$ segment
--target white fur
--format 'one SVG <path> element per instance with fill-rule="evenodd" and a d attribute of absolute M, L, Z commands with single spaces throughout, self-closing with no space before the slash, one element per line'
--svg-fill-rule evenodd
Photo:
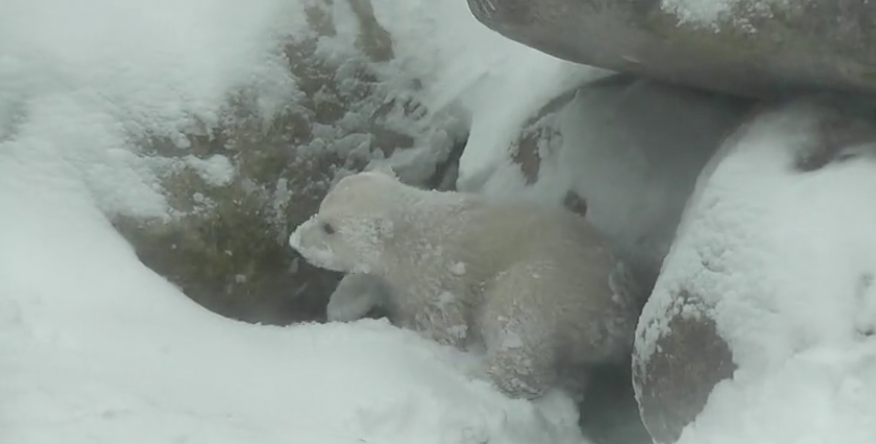
<path fill-rule="evenodd" d="M 342 272 L 368 273 L 381 278 L 393 289 L 385 305 L 397 324 L 424 334 L 441 343 L 463 348 L 472 339 L 485 345 L 487 353 L 487 370 L 500 390 L 512 397 L 534 398 L 544 393 L 566 369 L 629 358 L 638 310 L 629 292 L 618 288 L 618 275 L 622 270 L 603 241 L 581 217 L 560 208 L 545 208 L 525 203 L 491 203 L 474 194 L 423 190 L 403 184 L 386 171 L 370 171 L 343 178 L 325 197 L 317 214 L 298 227 L 290 238 L 290 245 L 315 265 Z M 331 225 L 331 235 L 324 230 L 324 224 Z"/>

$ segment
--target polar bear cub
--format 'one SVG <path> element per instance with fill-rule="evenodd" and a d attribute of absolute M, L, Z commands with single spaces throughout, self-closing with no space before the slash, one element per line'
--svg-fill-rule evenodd
<path fill-rule="evenodd" d="M 584 219 L 569 211 L 526 203 L 494 203 L 474 194 L 420 189 L 401 183 L 391 170 L 361 172 L 341 179 L 327 194 L 316 214 L 296 228 L 290 237 L 290 245 L 312 264 L 329 270 L 377 276 L 390 288 L 381 305 L 392 314 L 393 322 L 447 345 L 463 348 L 475 339 L 486 348 L 487 371 L 497 388 L 510 397 L 533 399 L 545 393 L 567 369 L 629 359 L 638 312 L 633 295 L 622 284 L 623 273 L 607 244 Z"/>

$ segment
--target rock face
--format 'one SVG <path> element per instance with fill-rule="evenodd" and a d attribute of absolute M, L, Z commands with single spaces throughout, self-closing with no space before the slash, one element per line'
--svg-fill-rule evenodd
<path fill-rule="evenodd" d="M 715 324 L 701 307 L 701 299 L 683 289 L 671 297 L 678 302 L 675 312 L 665 313 L 668 333 L 658 339 L 655 346 L 660 350 L 645 362 L 636 362 L 634 367 L 633 382 L 642 419 L 653 440 L 658 443 L 673 443 L 678 439 L 683 428 L 694 420 L 704 407 L 714 386 L 722 380 L 731 378 L 736 368 L 730 348 L 717 332 Z"/>
<path fill-rule="evenodd" d="M 717 149 L 727 132 L 732 131 L 752 106 L 751 101 L 721 94 L 709 93 L 625 74 L 613 74 L 584 84 L 550 100 L 521 122 L 519 133 L 503 150 L 508 157 L 486 175 L 474 176 L 458 184 L 462 190 L 483 193 L 494 197 L 529 198 L 543 202 L 561 203 L 570 208 L 584 207 L 587 219 L 610 239 L 619 250 L 646 290 L 653 285 L 699 173 Z"/>
<path fill-rule="evenodd" d="M 450 157 L 458 157 L 467 136 L 454 119 L 435 116 L 417 102 L 418 80 L 383 66 L 394 57 L 391 38 L 375 20 L 368 0 L 349 0 L 349 6 L 360 25 L 356 42 L 338 42 L 328 55 L 317 43 L 335 38 L 333 2 L 318 0 L 306 10 L 311 35 L 286 43 L 285 50 L 288 68 L 298 87 L 297 97 L 270 115 L 259 112 L 261 98 L 241 90 L 226 106 L 219 124 L 193 129 L 183 141 L 157 137 L 138 143 L 160 173 L 160 186 L 173 212 L 166 218 L 114 217 L 114 225 L 132 244 L 142 262 L 181 288 L 187 296 L 209 309 L 226 316 L 250 322 L 278 324 L 324 319 L 328 298 L 341 275 L 312 267 L 297 257 L 287 244 L 289 231 L 314 213 L 328 187 L 343 175 L 362 170 L 372 159 L 393 159 L 393 154 L 404 153 L 406 163 L 394 166 L 404 181 L 427 187 L 444 185 Z"/>
<path fill-rule="evenodd" d="M 621 72 L 634 73 L 697 87 L 757 97 L 768 97 L 795 91 L 821 89 L 875 93 L 876 87 L 876 3 L 857 0 L 807 0 L 793 1 L 759 0 L 702 1 L 684 0 L 468 0 L 469 7 L 478 20 L 504 36 L 563 59 Z"/>
<path fill-rule="evenodd" d="M 798 307 L 816 307 L 825 300 L 824 284 L 839 276 L 823 263 L 855 263 L 854 268 L 868 265 L 847 257 L 838 245 L 854 244 L 864 252 L 870 248 L 849 240 L 855 236 L 837 227 L 847 228 L 850 202 L 869 202 L 870 194 L 854 195 L 854 180 L 840 181 L 843 174 L 857 174 L 861 169 L 838 170 L 855 162 L 865 163 L 876 143 L 876 112 L 845 97 L 815 96 L 779 103 L 769 103 L 754 110 L 727 139 L 703 170 L 687 208 L 672 250 L 665 260 L 661 274 L 639 320 L 633 359 L 633 381 L 641 416 L 655 443 L 676 443 L 685 427 L 699 416 L 718 382 L 732 379 L 737 368 L 756 373 L 764 364 L 818 345 L 820 332 L 828 332 L 829 341 L 839 340 L 830 318 L 847 316 L 841 289 L 830 293 L 828 305 L 802 312 Z M 848 270 L 849 283 L 841 280 L 829 285 L 855 287 L 855 270 Z M 848 339 L 855 341 L 854 322 L 841 320 L 836 325 L 848 326 Z M 781 234 L 796 224 L 792 235 Z"/>

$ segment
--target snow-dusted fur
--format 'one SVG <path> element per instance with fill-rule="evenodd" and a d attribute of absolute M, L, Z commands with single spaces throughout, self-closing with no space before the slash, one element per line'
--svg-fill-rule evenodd
<path fill-rule="evenodd" d="M 358 320 L 367 316 L 372 309 L 379 308 L 385 308 L 390 297 L 391 291 L 385 280 L 378 276 L 360 273 L 352 273 L 346 275 L 338 284 L 329 301 L 326 312 L 328 322 L 348 322 Z"/>
<path fill-rule="evenodd" d="M 499 389 L 511 397 L 535 398 L 547 391 L 565 370 L 629 358 L 638 309 L 623 285 L 619 285 L 622 270 L 605 243 L 581 217 L 563 209 L 523 203 L 492 203 L 474 194 L 425 190 L 403 184 L 389 171 L 370 171 L 349 176 L 339 181 L 322 202 L 318 213 L 300 225 L 290 237 L 290 245 L 312 264 L 336 271 L 371 274 L 385 280 L 392 290 L 386 306 L 397 324 L 422 333 L 441 343 L 463 348 L 474 339 L 486 346 L 487 371 Z"/>

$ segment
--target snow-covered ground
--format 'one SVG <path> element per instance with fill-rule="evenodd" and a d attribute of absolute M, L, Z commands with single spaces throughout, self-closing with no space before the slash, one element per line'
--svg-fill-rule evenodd
<path fill-rule="evenodd" d="M 62 193 L 48 187 L 17 196 L 5 192 L 0 200 L 4 216 L 0 225 L 0 314 L 0 400 L 0 438 L 7 443 L 207 443 L 394 443 L 495 442 L 518 443 L 544 442 L 581 443 L 574 407 L 565 396 L 555 396 L 538 407 L 522 401 L 512 402 L 495 392 L 479 370 L 477 359 L 438 346 L 378 321 L 333 325 L 303 325 L 286 328 L 255 326 L 223 319 L 195 305 L 139 263 L 130 248 L 101 219 L 93 204 L 76 192 Z M 17 173 L 4 162 L 3 179 Z"/>
<path fill-rule="evenodd" d="M 161 216 L 168 208 L 149 162 L 137 154 L 136 138 L 152 133 L 175 139 L 194 121 L 215 124 L 228 94 L 242 87 L 258 93 L 264 113 L 296 95 L 295 85 L 279 55 L 282 38 L 305 30 L 300 1 L 185 0 L 125 1 L 5 0 L 0 15 L 0 442 L 19 444 L 54 443 L 377 443 L 582 443 L 575 406 L 559 392 L 536 404 L 503 398 L 480 373 L 477 358 L 437 346 L 375 320 L 343 325 L 299 325 L 283 328 L 248 325 L 224 319 L 201 308 L 139 262 L 130 247 L 109 224 L 105 215 Z M 490 33 L 471 19 L 464 2 L 422 0 L 374 1 L 376 14 L 395 36 L 397 64 L 423 79 L 423 100 L 436 110 L 467 98 L 473 119 L 496 118 L 499 113 L 474 107 L 490 103 L 516 89 L 527 93 L 503 101 L 502 112 L 521 113 L 527 102 L 554 94 L 554 79 L 586 71 L 567 65 Z M 334 1 L 342 13 L 344 1 Z"/>
<path fill-rule="evenodd" d="M 131 248 L 109 225 L 106 215 L 160 216 L 168 210 L 151 163 L 139 155 L 135 141 L 146 133 L 178 140 L 193 122 L 216 124 L 229 94 L 243 87 L 256 93 L 265 115 L 296 96 L 296 85 L 280 55 L 283 38 L 305 31 L 301 0 L 128 0 L 4 0 L 0 17 L 0 442 L 16 444 L 59 443 L 419 443 L 583 443 L 574 405 L 558 392 L 537 403 L 507 400 L 492 389 L 480 371 L 478 358 L 440 347 L 378 321 L 280 328 L 240 324 L 203 310 L 138 261 Z M 504 148 L 515 136 L 522 121 L 547 100 L 599 73 L 560 61 L 507 40 L 477 24 L 461 0 L 373 0 L 376 17 L 394 37 L 395 67 L 422 81 L 419 99 L 433 112 L 458 108 L 470 118 L 472 133 L 460 169 L 462 179 L 489 173 L 505 160 Z M 767 367 L 773 371 L 719 386 L 705 413 L 685 438 L 689 442 L 809 442 L 875 443 L 876 418 L 874 354 L 867 344 L 850 345 L 844 329 L 824 318 L 841 319 L 852 311 L 871 321 L 873 307 L 790 304 L 800 323 L 775 327 L 814 331 L 809 337 L 829 338 L 838 348 L 814 348 Z M 802 181 L 778 181 L 813 204 L 794 213 L 761 212 L 760 224 L 797 229 L 756 233 L 769 244 L 795 245 L 797 238 L 825 232 L 823 248 L 855 247 L 854 263 L 871 263 L 867 229 L 875 219 L 862 200 L 836 200 L 832 196 L 863 196 L 855 191 L 873 189 L 871 166 L 855 164 Z M 600 207 L 599 201 L 618 201 L 615 188 L 594 200 L 594 221 L 606 227 L 627 227 L 617 221 L 647 222 L 650 215 L 631 209 L 650 198 L 630 187 L 621 194 L 636 197 L 621 208 Z M 756 272 L 785 271 L 786 292 L 812 298 L 816 290 L 830 288 L 830 276 L 811 274 L 811 266 L 797 260 L 795 268 L 759 268 Z M 615 179 L 633 168 L 621 162 L 607 169 L 591 155 L 577 161 Z M 734 171 L 751 171 L 758 154 L 727 165 L 714 180 L 734 180 Z M 344 0 L 334 0 L 341 38 L 356 23 Z M 563 175 L 559 182 L 534 188 L 534 193 L 559 199 L 573 179 Z M 657 183 L 645 182 L 654 196 L 672 189 L 674 173 L 663 170 Z M 485 185 L 519 191 L 524 185 L 498 175 Z M 787 250 L 783 258 L 812 258 L 812 250 Z M 855 224 L 832 224 L 829 214 L 843 214 Z M 844 273 L 824 262 L 822 271 L 838 279 Z M 578 178 L 589 191 L 599 184 Z M 615 139 L 608 138 L 599 145 L 607 151 Z M 819 225 L 793 225 L 802 219 Z M 810 277 L 789 285 L 788 278 Z"/>

